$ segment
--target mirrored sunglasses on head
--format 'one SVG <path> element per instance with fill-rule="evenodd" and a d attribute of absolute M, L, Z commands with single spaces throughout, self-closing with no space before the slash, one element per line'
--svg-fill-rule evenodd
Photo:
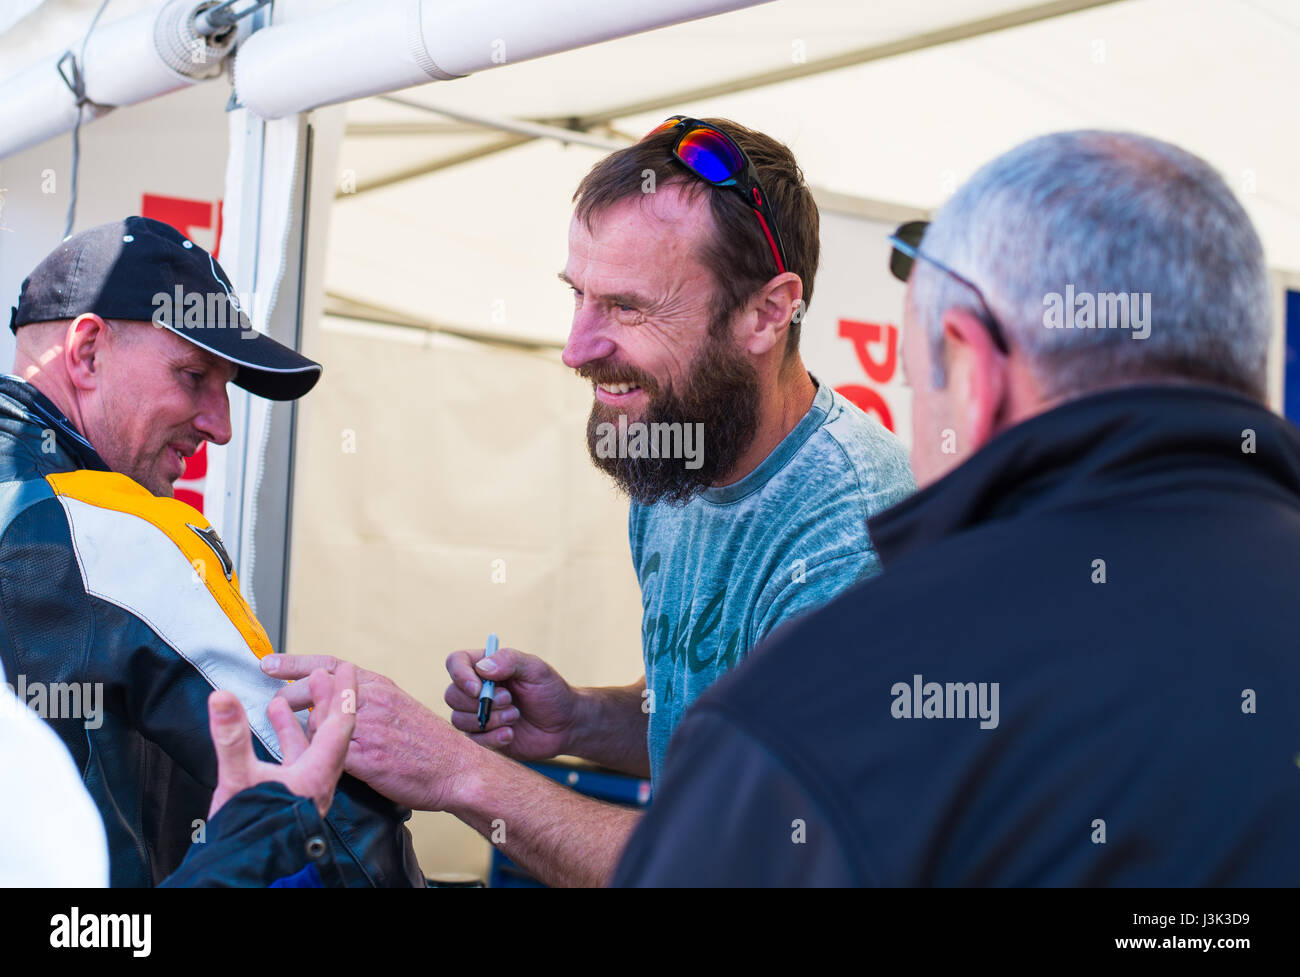
<path fill-rule="evenodd" d="M 733 138 L 715 126 L 697 119 L 679 115 L 668 118 L 643 138 L 674 130 L 680 131 L 670 153 L 694 174 L 713 186 L 730 188 L 739 193 L 756 215 L 776 263 L 778 273 L 784 273 L 789 266 L 774 214 L 759 181 L 756 168 Z"/>

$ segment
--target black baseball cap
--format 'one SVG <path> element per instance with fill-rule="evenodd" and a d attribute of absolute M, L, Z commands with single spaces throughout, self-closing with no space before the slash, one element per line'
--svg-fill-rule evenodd
<path fill-rule="evenodd" d="M 314 387 L 323 367 L 253 328 L 226 273 L 212 256 L 165 222 L 134 216 L 90 229 L 65 239 L 22 283 L 17 306 L 11 310 L 10 330 L 32 323 L 70 319 L 89 312 L 108 319 L 153 322 L 238 367 L 233 383 L 256 395 L 278 401 L 297 399 Z"/>

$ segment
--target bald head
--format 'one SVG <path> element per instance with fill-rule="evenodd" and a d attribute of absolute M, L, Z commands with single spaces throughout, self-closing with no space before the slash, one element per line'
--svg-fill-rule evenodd
<path fill-rule="evenodd" d="M 61 348 L 72 320 L 61 320 L 48 322 L 30 324 L 19 329 L 16 335 L 16 350 L 15 373 L 22 375 L 19 366 L 22 361 L 45 361 L 57 349 Z"/>

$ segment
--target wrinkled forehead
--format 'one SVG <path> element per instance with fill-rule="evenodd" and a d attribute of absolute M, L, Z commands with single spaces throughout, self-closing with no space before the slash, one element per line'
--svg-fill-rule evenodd
<path fill-rule="evenodd" d="M 695 254 L 712 233 L 714 225 L 707 195 L 686 183 L 658 184 L 655 189 L 626 197 L 601 210 L 589 214 L 586 219 L 575 213 L 570 226 L 570 251 L 591 255 L 654 250 Z"/>

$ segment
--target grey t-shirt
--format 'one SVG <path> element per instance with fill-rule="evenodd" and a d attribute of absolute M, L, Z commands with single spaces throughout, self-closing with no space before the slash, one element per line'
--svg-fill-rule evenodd
<path fill-rule="evenodd" d="M 904 498 L 915 488 L 905 450 L 890 432 L 826 385 L 820 383 L 811 409 L 757 469 L 732 485 L 708 488 L 684 506 L 631 504 L 629 518 L 631 553 L 640 584 L 643 607 L 642 640 L 649 709 L 648 746 L 653 782 L 658 780 L 671 736 L 692 701 L 780 624 L 821 605 L 856 582 L 879 571 L 879 564 L 867 531 L 867 519 Z"/>

